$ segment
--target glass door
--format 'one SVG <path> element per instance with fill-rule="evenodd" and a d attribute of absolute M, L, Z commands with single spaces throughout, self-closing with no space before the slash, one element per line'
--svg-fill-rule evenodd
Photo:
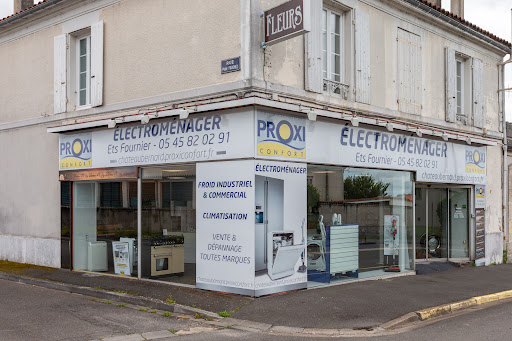
<path fill-rule="evenodd" d="M 468 234 L 469 218 L 469 189 L 465 188 L 454 188 L 449 189 L 450 197 L 449 217 L 450 233 L 449 258 L 469 258 L 469 238 Z"/>
<path fill-rule="evenodd" d="M 427 258 L 441 258 L 445 259 L 448 258 L 448 207 L 448 198 L 447 189 L 435 188 L 429 188 L 427 191 L 427 214 L 428 216 L 427 231 L 423 241 L 427 249 Z"/>
<path fill-rule="evenodd" d="M 416 260 L 447 260 L 450 258 L 460 259 L 469 257 L 469 195 L 470 191 L 469 188 L 452 188 L 418 187 L 416 190 L 416 223 L 415 227 L 416 237 Z"/>

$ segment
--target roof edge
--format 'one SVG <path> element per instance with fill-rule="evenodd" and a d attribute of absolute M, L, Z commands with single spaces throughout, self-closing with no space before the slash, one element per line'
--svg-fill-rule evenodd
<path fill-rule="evenodd" d="M 0 27 L 4 26 L 24 17 L 44 9 L 60 2 L 65 1 L 63 0 L 44 0 L 30 7 L 12 15 L 0 20 Z"/>
<path fill-rule="evenodd" d="M 505 53 L 511 53 L 512 44 L 506 40 L 492 34 L 454 14 L 439 7 L 426 0 L 402 0 L 402 1 L 427 13 L 471 35 L 492 45 Z"/>

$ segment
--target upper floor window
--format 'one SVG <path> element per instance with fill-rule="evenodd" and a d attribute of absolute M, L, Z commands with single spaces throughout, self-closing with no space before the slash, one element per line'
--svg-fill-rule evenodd
<path fill-rule="evenodd" d="M 369 14 L 361 10 L 353 9 L 348 4 L 354 5 L 352 1 L 339 0 L 335 2 L 329 2 L 328 6 L 324 6 L 324 1 L 311 1 L 311 11 L 313 18 L 310 32 L 305 35 L 305 90 L 318 93 L 334 94 L 346 100 L 354 100 L 361 103 L 370 103 L 370 25 Z M 354 64 L 350 63 L 354 56 Z"/>
<path fill-rule="evenodd" d="M 343 20 L 344 16 L 328 9 L 324 9 L 322 15 L 322 74 L 324 79 L 340 83 L 343 83 L 343 56 L 342 52 L 343 42 Z M 333 92 L 339 94 L 341 93 L 341 89 L 338 87 L 333 90 Z M 324 83 L 324 91 L 327 91 L 327 83 Z"/>
<path fill-rule="evenodd" d="M 78 39 L 78 43 L 76 44 L 77 52 L 77 59 L 76 63 L 77 75 L 77 86 L 76 84 L 77 92 L 77 100 L 78 106 L 86 106 L 90 105 L 90 87 L 91 81 L 90 77 L 91 65 L 91 39 L 90 35 Z"/>
<path fill-rule="evenodd" d="M 481 60 L 473 58 L 447 47 L 446 52 L 446 121 L 467 125 L 473 125 L 477 127 L 483 128 L 484 121 L 482 83 L 483 64 Z"/>
<path fill-rule="evenodd" d="M 422 111 L 422 98 L 423 94 L 422 75 L 423 70 L 422 63 L 422 40 L 421 36 L 398 27 L 397 45 L 398 49 L 397 67 L 398 75 L 398 110 L 410 114 L 420 115 Z"/>
<path fill-rule="evenodd" d="M 456 90 L 457 114 L 463 114 L 464 112 L 464 61 L 460 58 L 456 58 Z"/>
<path fill-rule="evenodd" d="M 103 21 L 95 23 L 88 27 L 54 37 L 54 112 L 55 114 L 73 110 L 98 106 L 102 104 L 103 84 Z"/>

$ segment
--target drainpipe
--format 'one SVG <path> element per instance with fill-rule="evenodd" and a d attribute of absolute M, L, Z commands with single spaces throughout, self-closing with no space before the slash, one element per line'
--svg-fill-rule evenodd
<path fill-rule="evenodd" d="M 509 52 L 509 58 L 508 60 L 498 64 L 498 84 L 499 88 L 504 87 L 498 90 L 498 104 L 501 108 L 503 137 L 503 156 L 502 160 L 503 164 L 503 169 L 502 173 L 503 179 L 502 183 L 504 188 L 502 188 L 503 194 L 502 203 L 503 231 L 505 235 L 505 248 L 508 257 L 508 251 L 510 247 L 510 237 L 509 214 L 509 193 L 508 184 L 509 178 L 507 157 L 508 143 L 507 135 L 506 112 L 506 100 L 505 102 L 506 91 L 512 90 L 512 88 L 504 89 L 505 81 L 505 68 L 506 64 L 512 63 L 512 45 Z M 511 39 L 512 37 L 512 21 L 511 23 Z M 511 20 L 512 18 L 512 8 L 511 10 Z M 512 259 L 508 262 L 512 264 Z M 501 74 L 501 83 L 499 80 Z"/>

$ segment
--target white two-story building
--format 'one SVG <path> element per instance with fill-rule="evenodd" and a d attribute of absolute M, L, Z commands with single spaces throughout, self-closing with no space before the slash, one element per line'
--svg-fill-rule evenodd
<path fill-rule="evenodd" d="M 376 277 L 414 274 L 417 264 L 436 261 L 471 262 L 481 265 L 501 262 L 509 238 L 503 200 L 506 189 L 503 98 L 497 94 L 504 80 L 501 62 L 512 45 L 463 19 L 463 1 L 452 1 L 452 13 L 424 0 L 150 0 L 46 0 L 31 6 L 22 0 L 15 0 L 18 12 L 0 21 L 0 121 L 0 259 L 63 268 L 161 280 L 206 289 L 258 296 L 277 292 Z"/>

